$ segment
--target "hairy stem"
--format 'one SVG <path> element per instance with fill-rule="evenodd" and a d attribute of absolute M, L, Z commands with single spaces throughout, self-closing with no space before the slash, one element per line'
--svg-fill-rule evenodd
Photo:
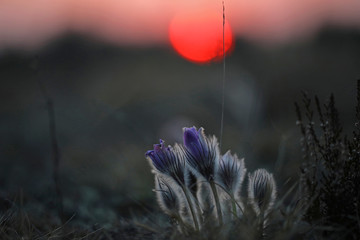
<path fill-rule="evenodd" d="M 190 226 L 184 222 L 180 215 L 175 215 L 173 216 L 172 216 L 178 223 L 183 233 L 184 231 L 184 233 L 188 231 L 186 230 L 191 228 L 191 226 Z"/>
<path fill-rule="evenodd" d="M 187 188 L 183 185 L 181 186 L 184 193 L 190 209 L 191 214 L 193 218 L 194 223 L 196 231 L 199 231 L 200 230 L 198 221 L 197 220 L 197 216 L 195 214 L 192 204 L 192 202 L 189 195 Z"/>
<path fill-rule="evenodd" d="M 234 197 L 232 193 L 231 195 L 231 199 L 232 205 L 233 213 L 235 217 L 235 220 L 238 216 L 237 213 L 236 202 Z"/>
<path fill-rule="evenodd" d="M 215 201 L 216 208 L 219 221 L 220 226 L 223 225 L 222 213 L 221 210 L 219 198 L 215 183 L 212 179 L 210 182 L 209 181 L 212 191 Z"/>

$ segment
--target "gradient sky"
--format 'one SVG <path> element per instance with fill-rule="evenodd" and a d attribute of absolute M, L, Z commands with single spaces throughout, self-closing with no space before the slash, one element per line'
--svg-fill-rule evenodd
<path fill-rule="evenodd" d="M 150 46 L 168 43 L 168 25 L 176 13 L 183 11 L 210 8 L 217 12 L 221 20 L 222 9 L 221 0 L 101 0 L 0 0 L 0 48 L 28 48 L 39 47 L 50 40 L 68 32 L 75 32 L 125 46 Z M 225 0 L 227 18 L 231 25 L 237 37 L 248 39 L 258 43 L 275 44 L 309 37 L 322 27 L 328 25 L 360 29 L 360 0 L 354 0 L 229 0 Z"/>

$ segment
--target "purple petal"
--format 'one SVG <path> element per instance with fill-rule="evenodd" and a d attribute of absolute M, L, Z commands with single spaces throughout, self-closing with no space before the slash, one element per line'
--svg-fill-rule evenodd
<path fill-rule="evenodd" d="M 217 141 L 215 137 L 207 137 L 204 132 L 204 128 L 199 128 L 198 130 L 194 127 L 190 128 L 183 128 L 184 134 L 184 140 L 186 160 L 189 165 L 194 173 L 202 175 L 205 179 L 210 180 L 214 178 L 219 161 L 220 157 L 219 152 Z"/>
<path fill-rule="evenodd" d="M 199 158 L 200 156 L 200 149 L 202 149 L 200 138 L 200 133 L 195 129 L 197 128 L 193 127 L 191 128 L 184 128 L 184 135 L 183 140 L 184 138 L 184 144 L 187 149 L 195 156 L 193 157 Z M 199 131 L 201 130 L 200 128 Z"/>
<path fill-rule="evenodd" d="M 148 150 L 145 154 L 146 157 L 150 157 L 154 154 L 154 150 Z"/>
<path fill-rule="evenodd" d="M 154 169 L 161 173 L 168 175 L 172 177 L 177 181 L 181 182 L 181 184 L 184 184 L 184 179 L 185 161 L 184 157 L 180 154 L 179 150 L 172 148 L 171 146 L 165 147 L 164 141 L 160 139 L 160 144 L 154 144 L 154 150 L 150 150 L 145 153 L 146 158 L 150 159 Z"/>
<path fill-rule="evenodd" d="M 161 139 L 160 138 L 160 143 L 159 144 L 155 144 L 153 145 L 154 147 L 154 151 L 157 153 L 163 150 L 164 146 L 164 141 Z"/>

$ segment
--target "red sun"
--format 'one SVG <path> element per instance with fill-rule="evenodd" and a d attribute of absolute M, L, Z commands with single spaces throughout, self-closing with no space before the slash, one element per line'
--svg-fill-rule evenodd
<path fill-rule="evenodd" d="M 223 56 L 223 20 L 221 12 L 206 10 L 201 11 L 181 13 L 175 16 L 172 20 L 169 27 L 169 35 L 170 41 L 174 49 L 183 57 L 191 62 L 200 63 L 207 63 L 212 61 L 221 60 Z M 225 21 L 224 35 L 225 43 L 225 54 L 229 53 L 233 45 L 233 35 L 229 23 Z"/>

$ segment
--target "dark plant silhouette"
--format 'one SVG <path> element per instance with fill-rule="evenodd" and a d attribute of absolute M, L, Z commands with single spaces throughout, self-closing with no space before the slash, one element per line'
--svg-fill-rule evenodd
<path fill-rule="evenodd" d="M 325 237 L 339 237 L 349 239 L 359 239 L 360 235 L 360 220 L 359 216 L 360 206 L 360 117 L 360 79 L 357 88 L 357 95 L 356 118 L 353 134 L 349 139 L 344 133 L 335 104 L 334 96 L 332 94 L 329 99 L 325 104 L 321 104 L 317 96 L 314 97 L 314 103 L 307 93 L 303 93 L 303 110 L 296 102 L 295 104 L 298 121 L 297 124 L 300 128 L 302 136 L 301 140 L 304 162 L 301 168 L 301 188 L 303 196 L 303 200 L 308 206 L 305 217 L 314 227 L 320 229 L 321 227 L 328 226 L 320 233 Z M 315 123 L 315 114 L 317 115 L 318 123 Z"/>

